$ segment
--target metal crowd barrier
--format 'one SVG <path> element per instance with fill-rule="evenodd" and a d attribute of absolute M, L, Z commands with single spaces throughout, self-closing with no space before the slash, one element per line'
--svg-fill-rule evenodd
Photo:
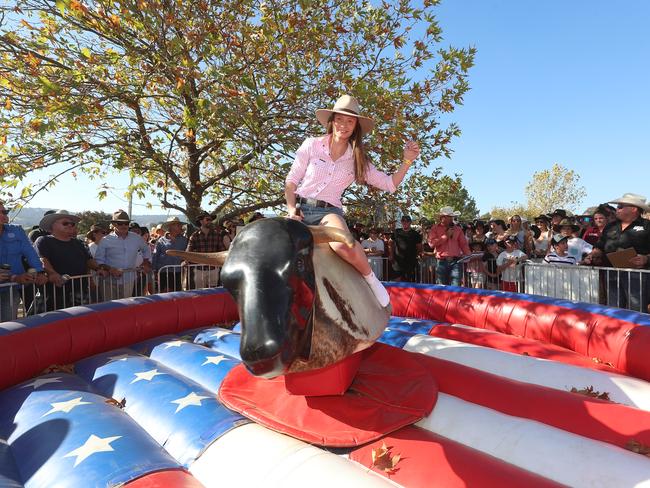
<path fill-rule="evenodd" d="M 650 313 L 649 307 L 650 297 L 650 270 L 613 268 L 573 265 L 555 265 L 532 263 L 527 263 L 525 267 L 525 292 L 539 295 L 605 305 L 632 310 L 643 313 Z"/>
<path fill-rule="evenodd" d="M 61 288 L 50 283 L 42 286 L 0 283 L 0 322 L 48 311 L 133 296 L 142 296 L 159 293 L 221 286 L 219 267 L 196 264 L 164 266 L 156 272 L 146 274 L 140 269 L 125 269 L 121 277 L 104 277 L 93 274 L 69 277 Z M 650 313 L 647 307 L 650 300 L 650 270 L 608 268 L 585 266 L 567 266 L 543 264 L 529 261 L 520 265 L 520 280 L 504 283 L 501 277 L 492 280 L 480 275 L 470 263 L 463 263 L 461 286 L 496 290 L 500 289 L 628 309 L 643 313 Z M 417 261 L 414 274 L 415 283 L 436 283 L 436 259 L 426 257 Z M 395 277 L 390 260 L 384 257 L 368 257 L 369 264 L 380 280 L 389 281 Z"/>
<path fill-rule="evenodd" d="M 198 264 L 185 264 L 181 265 L 169 265 L 161 267 L 156 274 L 156 292 L 162 292 L 188 290 L 207 288 L 221 286 L 220 277 L 220 267 Z"/>
<path fill-rule="evenodd" d="M 0 321 L 12 320 L 21 317 L 74 306 L 90 304 L 100 301 L 94 275 L 87 274 L 73 277 L 63 276 L 64 283 L 61 287 L 50 283 L 38 286 L 33 284 L 18 285 L 14 283 L 0 283 Z"/>

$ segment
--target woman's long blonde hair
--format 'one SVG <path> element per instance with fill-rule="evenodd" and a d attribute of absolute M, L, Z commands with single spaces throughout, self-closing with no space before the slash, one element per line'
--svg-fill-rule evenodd
<path fill-rule="evenodd" d="M 365 184 L 365 178 L 368 165 L 368 159 L 363 142 L 363 138 L 360 124 L 358 119 L 354 130 L 349 140 L 352 147 L 355 162 L 354 166 L 355 170 L 355 181 L 359 184 Z M 328 135 L 333 133 L 333 123 L 336 113 L 332 113 L 329 117 L 326 130 Z"/>

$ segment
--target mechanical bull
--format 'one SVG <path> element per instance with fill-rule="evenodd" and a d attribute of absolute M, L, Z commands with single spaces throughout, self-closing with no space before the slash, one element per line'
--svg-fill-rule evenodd
<path fill-rule="evenodd" d="M 288 373 L 308 371 L 328 366 L 372 345 L 384 330 L 390 315 L 390 306 L 382 308 L 361 275 L 332 251 L 328 242 L 340 242 L 352 247 L 354 242 L 351 235 L 336 228 L 321 226 L 307 226 L 298 221 L 282 218 L 270 218 L 256 221 L 244 227 L 233 241 L 229 251 L 218 253 L 195 253 L 176 251 L 167 252 L 193 262 L 222 266 L 221 275 L 222 282 L 237 302 L 242 329 L 240 352 L 242 360 L 252 374 L 268 378 Z"/>

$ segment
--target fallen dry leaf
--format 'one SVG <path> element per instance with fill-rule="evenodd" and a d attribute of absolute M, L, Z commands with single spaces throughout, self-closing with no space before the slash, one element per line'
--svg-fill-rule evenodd
<path fill-rule="evenodd" d="M 650 446 L 647 446 L 639 442 L 632 439 L 632 440 L 628 441 L 624 448 L 635 453 L 643 455 L 650 458 Z"/>
<path fill-rule="evenodd" d="M 371 453 L 372 461 L 372 467 L 382 470 L 389 476 L 395 473 L 400 468 L 395 468 L 401 459 L 401 455 L 398 454 L 393 456 L 390 451 L 393 447 L 388 447 L 383 442 L 381 447 L 372 449 Z"/>
<path fill-rule="evenodd" d="M 586 396 L 603 400 L 611 401 L 610 397 L 608 392 L 601 392 L 594 390 L 593 386 L 589 386 L 583 389 L 579 389 L 572 387 L 570 391 L 573 393 L 581 394 Z"/>
<path fill-rule="evenodd" d="M 126 405 L 126 398 L 124 398 L 120 401 L 117 400 L 113 398 L 109 398 L 104 402 L 110 405 L 114 406 L 120 409 L 124 409 Z"/>
<path fill-rule="evenodd" d="M 592 360 L 594 362 L 599 364 L 603 364 L 609 366 L 613 368 L 615 366 L 610 362 L 606 362 L 597 357 L 593 357 Z"/>
<path fill-rule="evenodd" d="M 74 374 L 74 364 L 70 363 L 71 364 L 57 364 L 51 365 L 41 372 L 41 374 L 57 373 L 61 372 L 65 373 Z"/>

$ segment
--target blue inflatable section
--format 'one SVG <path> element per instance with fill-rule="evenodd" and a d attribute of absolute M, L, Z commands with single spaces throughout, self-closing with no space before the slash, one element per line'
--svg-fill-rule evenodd
<path fill-rule="evenodd" d="M 240 335 L 231 330 L 217 327 L 205 329 L 194 337 L 194 342 L 229 356 L 238 360 L 242 360 L 239 352 L 240 340 Z"/>
<path fill-rule="evenodd" d="M 442 322 L 432 320 L 416 319 L 401 317 L 391 317 L 387 325 L 387 329 L 394 330 L 401 330 L 410 332 L 416 334 L 422 334 L 427 335 L 431 329 L 437 325 L 442 324 Z"/>
<path fill-rule="evenodd" d="M 153 348 L 150 357 L 194 381 L 214 394 L 217 394 L 220 384 L 229 371 L 241 361 L 229 356 L 193 343 L 184 343 L 180 348 L 169 348 L 165 342 Z"/>
<path fill-rule="evenodd" d="M 120 401 L 125 400 L 125 412 L 132 418 L 176 459 L 185 468 L 200 456 L 204 449 L 226 432 L 244 421 L 243 417 L 227 409 L 218 401 L 213 393 L 180 373 L 159 362 L 125 349 L 97 355 L 77 363 L 76 372 L 102 394 Z M 188 343 L 178 340 L 166 342 L 157 347 L 164 349 L 180 349 Z M 211 365 L 207 363 L 202 368 L 211 369 Z"/>
<path fill-rule="evenodd" d="M 36 378 L 0 393 L 0 435 L 12 448 L 2 450 L 0 480 L 10 479 L 6 486 L 24 486 L 30 488 L 50 488 L 54 486 L 86 488 L 90 486 L 115 486 L 154 471 L 180 468 L 179 464 L 141 428 L 118 408 L 106 402 L 106 398 L 92 391 L 90 385 L 77 376 L 66 374 L 51 374 Z"/>
<path fill-rule="evenodd" d="M 391 317 L 385 330 L 377 341 L 389 345 L 399 348 L 403 348 L 410 338 L 417 334 L 428 335 L 429 331 L 437 325 L 441 324 L 441 322 L 430 320 L 405 318 L 403 317 Z"/>

